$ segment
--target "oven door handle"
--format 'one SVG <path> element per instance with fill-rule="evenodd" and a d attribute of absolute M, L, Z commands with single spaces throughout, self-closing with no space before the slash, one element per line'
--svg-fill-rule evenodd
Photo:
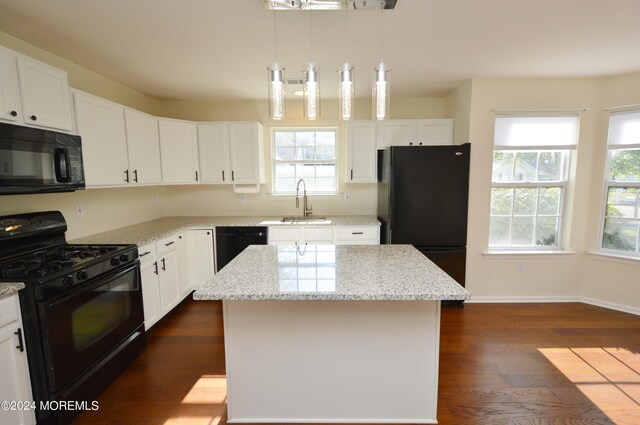
<path fill-rule="evenodd" d="M 88 291 L 104 285 L 109 282 L 114 280 L 140 267 L 140 262 L 137 260 L 125 268 L 118 270 L 102 277 L 97 280 L 75 288 L 68 292 L 64 293 L 45 304 L 47 308 L 55 307 L 57 305 L 63 302 L 67 302 L 71 298 L 80 293 Z M 136 285 L 135 291 L 140 291 L 140 282 L 138 278 Z"/>

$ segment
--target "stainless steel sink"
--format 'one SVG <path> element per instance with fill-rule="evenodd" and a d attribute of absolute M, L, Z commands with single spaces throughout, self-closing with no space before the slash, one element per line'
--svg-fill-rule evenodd
<path fill-rule="evenodd" d="M 284 217 L 281 221 L 281 223 L 329 223 L 330 221 L 326 217 L 320 216 L 302 217 L 304 216 L 296 216 L 292 217 Z"/>

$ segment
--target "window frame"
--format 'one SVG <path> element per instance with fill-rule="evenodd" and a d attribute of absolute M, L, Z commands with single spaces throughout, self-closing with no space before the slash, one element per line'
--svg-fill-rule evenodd
<path fill-rule="evenodd" d="M 565 232 L 568 193 L 570 187 L 572 164 L 574 160 L 578 143 L 580 124 L 580 113 L 524 113 L 504 113 L 494 115 L 494 127 L 499 117 L 505 117 L 575 117 L 576 121 L 575 136 L 573 143 L 564 145 L 526 145 L 518 146 L 496 145 L 495 132 L 492 153 L 491 189 L 490 193 L 489 218 L 502 216 L 500 215 L 491 215 L 491 200 L 493 196 L 493 188 L 507 188 L 514 189 L 512 203 L 511 214 L 503 216 L 511 218 L 509 230 L 510 237 L 513 224 L 515 195 L 515 189 L 524 188 L 533 188 L 537 189 L 548 188 L 560 188 L 560 198 L 558 202 L 558 214 L 551 217 L 558 217 L 556 239 L 554 245 L 491 245 L 491 226 L 490 221 L 488 228 L 487 253 L 512 252 L 532 253 L 539 252 L 546 253 L 564 251 L 565 240 L 564 236 Z M 496 152 L 513 152 L 514 154 L 527 151 L 536 153 L 547 152 L 563 152 L 562 179 L 554 181 L 517 181 L 495 182 L 493 176 L 493 158 Z M 534 220 L 534 232 L 538 217 L 546 217 L 538 215 L 536 204 L 536 214 L 532 216 Z M 539 164 L 537 164 L 536 172 L 539 172 Z"/>
<path fill-rule="evenodd" d="M 609 144 L 609 136 L 607 136 L 607 140 L 605 160 L 605 166 L 603 180 L 603 190 L 601 202 L 601 214 L 599 223 L 599 227 L 597 247 L 597 252 L 614 257 L 640 259 L 640 252 L 632 252 L 603 247 L 606 219 L 607 219 L 608 199 L 609 189 L 619 187 L 640 188 L 640 182 L 632 182 L 616 181 L 610 180 L 611 152 L 617 150 L 636 150 L 640 149 L 640 144 L 612 145 Z M 640 229 L 637 237 L 640 238 Z M 609 132 L 611 123 L 609 119 Z M 640 218 L 636 220 L 640 221 Z"/>
<path fill-rule="evenodd" d="M 271 170 L 272 174 L 271 191 L 271 195 L 281 197 L 296 196 L 295 190 L 291 192 L 278 192 L 276 189 L 276 165 L 280 163 L 293 164 L 332 164 L 335 168 L 334 176 L 335 184 L 335 191 L 331 192 L 320 192 L 307 190 L 307 194 L 315 197 L 320 196 L 332 197 L 339 194 L 338 180 L 339 170 L 338 172 L 339 154 L 339 128 L 335 126 L 303 126 L 299 127 L 271 127 Z M 332 131 L 335 136 L 335 158 L 332 160 L 276 160 L 276 149 L 275 136 L 276 132 L 304 132 L 309 131 L 315 132 L 322 131 Z"/>

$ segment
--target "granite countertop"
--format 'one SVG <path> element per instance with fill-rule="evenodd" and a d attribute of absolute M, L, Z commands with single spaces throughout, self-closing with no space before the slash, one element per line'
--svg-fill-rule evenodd
<path fill-rule="evenodd" d="M 80 238 L 69 242 L 79 244 L 131 244 L 144 245 L 183 230 L 191 228 L 210 228 L 220 226 L 281 226 L 286 227 L 303 225 L 308 226 L 380 226 L 379 222 L 375 216 L 359 216 L 326 216 L 327 220 L 318 222 L 295 222 L 281 223 L 282 216 L 248 216 L 226 217 L 206 216 L 184 217 L 167 217 Z"/>
<path fill-rule="evenodd" d="M 11 295 L 17 292 L 25 287 L 24 283 L 18 282 L 0 282 L 0 297 Z"/>
<path fill-rule="evenodd" d="M 411 245 L 308 245 L 303 249 L 292 245 L 264 246 L 253 245 L 247 248 L 226 266 L 208 282 L 195 291 L 193 299 L 200 300 L 440 300 L 467 300 L 471 294 Z"/>

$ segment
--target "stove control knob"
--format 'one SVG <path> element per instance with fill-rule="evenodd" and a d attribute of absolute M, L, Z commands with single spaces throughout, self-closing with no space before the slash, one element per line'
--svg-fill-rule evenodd
<path fill-rule="evenodd" d="M 128 254 L 121 254 L 119 257 L 120 261 L 123 263 L 127 262 L 129 261 L 129 257 Z"/>
<path fill-rule="evenodd" d="M 88 274 L 86 270 L 80 270 L 77 274 L 78 281 L 79 280 L 84 280 L 88 278 Z"/>
<path fill-rule="evenodd" d="M 120 261 L 117 257 L 113 257 L 110 262 L 112 266 L 116 266 L 120 265 Z"/>
<path fill-rule="evenodd" d="M 73 276 L 71 275 L 66 275 L 68 276 L 64 276 L 62 280 L 63 285 L 68 286 L 69 286 L 73 285 L 75 281 Z"/>

